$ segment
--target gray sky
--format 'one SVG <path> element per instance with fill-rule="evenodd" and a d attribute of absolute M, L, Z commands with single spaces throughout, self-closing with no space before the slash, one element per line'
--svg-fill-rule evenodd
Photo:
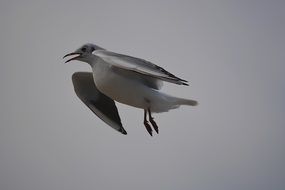
<path fill-rule="evenodd" d="M 285 137 L 285 100 L 285 37 L 285 1 L 224 1 L 220 0 L 196 1 L 37 1 L 2 1 L 0 3 L 0 85 L 1 89 L 0 108 L 0 190 L 26 190 L 125 189 L 135 189 L 139 190 L 152 189 L 241 190 L 283 190 L 285 186 Z M 94 43 L 113 51 L 147 59 L 190 81 L 190 87 L 185 87 L 166 84 L 163 91 L 182 97 L 197 99 L 201 104 L 197 107 L 185 107 L 162 114 L 156 114 L 155 118 L 160 127 L 160 134 L 150 138 L 143 125 L 143 111 L 121 104 L 117 104 L 123 123 L 128 135 L 124 136 L 109 127 L 95 116 L 81 102 L 74 93 L 71 78 L 73 72 L 90 70 L 89 65 L 77 62 L 67 65 L 63 64 L 62 56 L 74 50 L 86 42 Z"/>

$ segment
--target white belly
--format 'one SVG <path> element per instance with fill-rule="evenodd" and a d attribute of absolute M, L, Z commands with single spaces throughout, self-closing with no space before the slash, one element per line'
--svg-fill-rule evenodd
<path fill-rule="evenodd" d="M 93 76 L 96 87 L 104 94 L 112 99 L 121 103 L 129 105 L 135 107 L 145 109 L 149 109 L 153 112 L 165 112 L 180 106 L 174 102 L 178 99 L 177 98 L 167 95 L 147 86 L 142 82 L 140 77 L 137 75 L 126 73 L 114 72 L 108 64 L 98 62 L 93 68 Z"/>
<path fill-rule="evenodd" d="M 151 95 L 154 90 L 135 80 L 130 79 L 117 73 L 112 72 L 111 70 L 107 68 L 103 69 L 101 67 L 100 71 L 99 71 L 95 69 L 93 71 L 94 76 L 94 81 L 98 89 L 104 94 L 116 101 L 132 106 L 144 109 L 146 109 L 150 107 L 150 103 Z"/>

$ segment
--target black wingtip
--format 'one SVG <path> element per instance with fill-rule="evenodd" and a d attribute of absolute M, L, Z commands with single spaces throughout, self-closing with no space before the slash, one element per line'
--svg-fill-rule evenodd
<path fill-rule="evenodd" d="M 124 128 L 120 128 L 119 131 L 120 132 L 125 135 L 127 135 L 127 133 Z"/>
<path fill-rule="evenodd" d="M 180 82 L 181 85 L 189 86 L 188 81 L 185 82 L 181 81 L 180 80 L 181 84 Z"/>
<path fill-rule="evenodd" d="M 183 82 L 188 83 L 188 81 L 177 77 L 179 80 Z"/>

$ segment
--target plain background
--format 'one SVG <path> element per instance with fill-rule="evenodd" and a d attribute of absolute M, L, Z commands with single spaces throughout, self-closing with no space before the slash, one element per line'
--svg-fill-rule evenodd
<path fill-rule="evenodd" d="M 0 108 L 0 190 L 61 190 L 90 189 L 127 190 L 131 189 L 198 190 L 269 190 L 285 190 L 285 118 L 285 73 L 285 1 L 243 0 L 141 1 L 25 1 L 1 0 L 0 5 L 0 85 L 1 89 Z M 109 50 L 146 59 L 155 63 L 175 74 L 190 81 L 190 87 L 166 84 L 163 91 L 177 96 L 196 99 L 200 104 L 196 107 L 185 107 L 165 113 L 153 115 L 160 127 L 160 134 L 150 138 L 143 125 L 143 111 L 121 104 L 117 104 L 125 128 L 128 132 L 127 136 L 122 135 L 109 127 L 95 116 L 75 95 L 71 80 L 72 73 L 76 71 L 90 71 L 88 64 L 74 62 L 64 66 L 62 56 L 73 51 L 86 42 L 94 43 Z"/>

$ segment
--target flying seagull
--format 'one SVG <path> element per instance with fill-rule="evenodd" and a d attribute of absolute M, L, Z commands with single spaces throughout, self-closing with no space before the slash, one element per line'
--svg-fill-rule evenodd
<path fill-rule="evenodd" d="M 64 62 L 67 63 L 75 59 L 76 60 L 88 63 L 92 67 L 92 72 L 77 72 L 72 75 L 72 79 L 75 91 L 78 97 L 101 119 L 110 126 L 123 134 L 128 134 L 123 127 L 114 100 L 124 104 L 143 109 L 144 111 L 144 125 L 149 134 L 152 136 L 152 127 L 157 133 L 159 132 L 158 127 L 152 116 L 153 112 L 157 113 L 164 112 L 177 108 L 181 105 L 185 105 L 196 106 L 198 103 L 194 100 L 180 98 L 168 95 L 159 91 L 164 81 L 180 85 L 184 85 L 188 86 L 188 82 L 172 74 L 161 67 L 143 59 L 137 58 L 131 56 L 115 53 L 102 48 L 96 45 L 88 43 L 82 46 L 72 53 L 67 54 L 63 58 L 74 56 L 71 58 Z"/>

